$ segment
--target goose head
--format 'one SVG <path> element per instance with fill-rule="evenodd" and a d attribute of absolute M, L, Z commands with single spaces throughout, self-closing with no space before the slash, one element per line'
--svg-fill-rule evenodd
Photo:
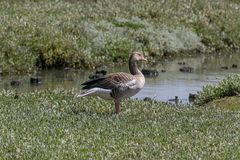
<path fill-rule="evenodd" d="M 146 63 L 147 59 L 144 57 L 143 53 L 139 52 L 133 52 L 130 57 L 129 59 L 131 63 L 132 62 L 145 61 Z"/>
<path fill-rule="evenodd" d="M 143 74 L 141 72 L 137 67 L 137 62 L 142 61 L 146 61 L 148 60 L 144 57 L 143 53 L 139 52 L 134 52 L 130 55 L 129 62 L 129 69 L 131 74 L 134 75 L 139 75 Z"/>

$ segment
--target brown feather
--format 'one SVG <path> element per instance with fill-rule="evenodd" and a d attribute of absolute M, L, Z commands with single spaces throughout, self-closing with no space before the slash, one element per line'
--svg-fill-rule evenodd
<path fill-rule="evenodd" d="M 84 87 L 81 89 L 90 89 L 96 87 L 102 88 L 105 89 L 111 89 L 116 87 L 121 84 L 124 84 L 135 79 L 136 78 L 132 75 L 127 73 L 121 72 L 118 73 L 110 74 L 104 77 L 98 78 L 99 79 L 89 80 L 87 81 L 82 84 Z"/>

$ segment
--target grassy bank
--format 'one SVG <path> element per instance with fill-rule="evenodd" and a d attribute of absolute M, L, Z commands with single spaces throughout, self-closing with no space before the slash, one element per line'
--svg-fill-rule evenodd
<path fill-rule="evenodd" d="M 195 104 L 200 106 L 208 103 L 209 102 L 223 98 L 228 97 L 235 96 L 239 96 L 240 94 L 240 74 L 235 74 L 227 77 L 221 81 L 216 85 L 210 85 L 204 86 L 202 91 L 199 92 L 197 98 L 195 102 Z"/>
<path fill-rule="evenodd" d="M 85 159 L 89 158 L 98 159 L 185 159 L 240 159 L 240 154 L 239 150 L 240 142 L 240 116 L 239 111 L 222 110 L 217 108 L 195 107 L 176 107 L 157 102 L 131 100 L 123 102 L 122 113 L 118 116 L 112 114 L 113 108 L 111 103 L 95 98 L 85 99 L 73 99 L 75 91 L 67 91 L 61 89 L 42 91 L 17 95 L 12 91 L 0 91 L 0 119 L 1 123 L 0 136 L 0 159 Z"/>
<path fill-rule="evenodd" d="M 47 0 L 42 1 L 36 0 L 24 0 L 20 1 L 4 0 L 0 2 L 0 68 L 4 72 L 28 72 L 33 71 L 37 67 L 54 67 L 65 66 L 79 68 L 92 68 L 104 65 L 106 61 L 115 63 L 127 60 L 129 52 L 136 50 L 144 50 L 151 57 L 176 56 L 180 54 L 189 54 L 203 52 L 216 52 L 229 50 L 240 47 L 240 25 L 239 10 L 240 6 L 239 1 L 235 0 L 204 1 L 200 0 L 174 1 L 176 0 L 164 1 L 147 1 L 143 0 L 137 1 L 116 0 L 112 1 L 102 1 L 94 0 L 90 1 L 64 0 L 55 1 Z"/>

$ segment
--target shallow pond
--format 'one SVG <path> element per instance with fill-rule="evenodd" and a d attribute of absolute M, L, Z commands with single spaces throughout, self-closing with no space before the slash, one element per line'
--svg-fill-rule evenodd
<path fill-rule="evenodd" d="M 158 77 L 146 77 L 146 82 L 145 86 L 134 98 L 142 99 L 148 97 L 158 100 L 164 101 L 168 101 L 178 95 L 180 101 L 183 103 L 188 103 L 189 92 L 195 94 L 202 89 L 203 86 L 209 84 L 215 84 L 227 76 L 234 73 L 240 73 L 240 54 L 233 54 L 225 55 L 213 55 L 209 56 L 203 55 L 197 57 L 185 58 L 180 58 L 173 60 L 167 60 L 157 63 L 157 65 L 149 67 L 148 65 L 143 67 L 148 68 L 155 69 L 160 72 Z M 31 75 L 21 76 L 9 75 L 5 75 L 0 78 L 0 88 L 9 89 L 14 89 L 20 92 L 31 91 L 37 89 L 42 89 L 62 87 L 67 89 L 76 88 L 80 88 L 80 84 L 86 80 L 91 72 L 85 72 L 69 70 L 49 70 L 47 71 L 41 71 L 37 74 L 42 78 L 42 84 L 36 85 L 32 85 L 29 83 Z M 103 68 L 109 73 L 113 72 L 122 71 L 128 72 L 128 67 L 124 66 L 125 67 L 107 68 Z M 189 66 L 193 68 L 193 73 L 184 73 L 179 71 L 179 69 L 184 66 Z M 21 84 L 18 86 L 13 86 L 9 83 L 13 80 L 18 80 Z M 237 67 L 232 67 L 233 63 L 237 65 Z M 165 70 L 167 72 L 161 72 L 161 70 Z M 184 62 L 184 65 L 180 64 Z"/>

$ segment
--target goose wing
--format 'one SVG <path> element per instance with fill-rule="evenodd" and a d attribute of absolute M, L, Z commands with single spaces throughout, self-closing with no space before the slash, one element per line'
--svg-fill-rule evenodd
<path fill-rule="evenodd" d="M 132 88 L 136 87 L 137 83 L 137 79 L 132 75 L 127 73 L 120 72 L 118 73 L 110 74 L 104 77 L 99 78 L 87 81 L 82 84 L 84 87 L 81 89 L 89 89 L 97 87 L 105 89 L 113 89 L 118 88 L 122 90 L 126 89 L 127 88 Z"/>

